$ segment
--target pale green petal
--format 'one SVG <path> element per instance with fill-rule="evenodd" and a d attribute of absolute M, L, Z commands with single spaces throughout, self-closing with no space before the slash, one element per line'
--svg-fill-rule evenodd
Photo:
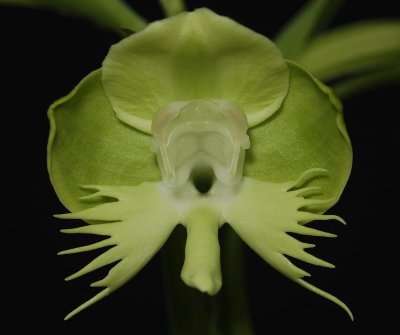
<path fill-rule="evenodd" d="M 307 48 L 294 59 L 320 79 L 326 81 L 346 76 L 389 68 L 400 63 L 400 21 L 391 21 L 372 21 L 362 22 L 338 28 L 320 35 L 310 42 Z"/>
<path fill-rule="evenodd" d="M 344 0 L 310 0 L 284 27 L 279 33 L 275 39 L 275 42 L 285 57 L 291 59 L 301 52 L 316 32 L 321 29 L 329 23 L 331 19 L 342 4 Z"/>
<path fill-rule="evenodd" d="M 121 0 L 0 0 L 0 4 L 10 5 L 40 7 L 51 9 L 66 15 L 77 16 L 86 18 L 104 27 L 120 32 L 127 30 L 135 32 L 144 28 L 148 23 L 138 14 Z"/>
<path fill-rule="evenodd" d="M 288 85 L 288 69 L 278 50 L 270 40 L 242 26 L 228 18 L 220 16 L 206 9 L 201 9 L 190 13 L 183 13 L 167 19 L 153 23 L 141 32 L 123 40 L 112 47 L 103 64 L 103 83 L 105 91 L 118 117 L 125 122 L 150 134 L 151 121 L 156 113 L 163 107 L 177 101 L 188 101 L 198 99 L 225 99 L 241 107 L 246 114 L 250 127 L 270 117 L 280 106 L 287 93 Z"/>
<path fill-rule="evenodd" d="M 332 301 L 340 306 L 353 318 L 350 310 L 344 303 L 332 295 L 306 282 L 301 278 L 311 275 L 295 265 L 285 256 L 289 256 L 314 265 L 333 268 L 333 265 L 312 255 L 304 250 L 313 246 L 315 245 L 300 242 L 286 233 L 293 233 L 314 236 L 334 237 L 334 235 L 306 227 L 304 223 L 317 219 L 322 220 L 335 219 L 343 222 L 340 218 L 333 216 L 316 215 L 305 210 L 309 205 L 319 201 L 299 196 L 301 189 L 298 182 L 276 184 L 245 178 L 235 199 L 226 210 L 226 220 L 244 241 L 268 263 L 277 270 L 289 278 L 310 290 Z M 301 178 L 303 182 L 316 177 L 315 170 L 306 174 Z"/>
<path fill-rule="evenodd" d="M 88 206 L 88 202 L 79 201 L 78 198 L 88 194 L 87 190 L 82 189 L 80 185 L 88 184 L 135 185 L 145 181 L 156 181 L 162 179 L 154 154 L 150 151 L 151 137 L 125 125 L 117 119 L 104 93 L 100 80 L 101 72 L 95 71 L 89 75 L 67 96 L 55 102 L 49 109 L 49 115 L 51 126 L 48 149 L 48 167 L 52 183 L 62 203 L 70 210 L 78 210 Z"/>
<path fill-rule="evenodd" d="M 105 287 L 105 289 L 67 315 L 66 320 L 105 297 L 123 285 L 138 273 L 162 246 L 169 236 L 179 220 L 178 212 L 166 196 L 161 183 L 144 183 L 135 187 L 120 187 L 100 186 L 90 187 L 98 189 L 94 196 L 112 198 L 117 200 L 75 213 L 57 216 L 68 219 L 89 219 L 114 221 L 110 223 L 99 223 L 72 229 L 63 230 L 64 233 L 92 234 L 110 236 L 108 239 L 86 246 L 60 252 L 60 254 L 69 254 L 88 251 L 112 245 L 114 246 L 96 258 L 90 263 L 79 271 L 65 279 L 72 280 L 114 262 L 119 261 L 110 271 L 105 278 L 90 285 L 94 287 Z"/>
<path fill-rule="evenodd" d="M 318 186 L 322 188 L 324 197 L 338 199 L 348 179 L 352 161 L 352 150 L 344 124 L 341 105 L 330 89 L 296 65 L 289 62 L 290 76 L 290 82 L 289 93 L 279 111 L 270 119 L 249 131 L 251 146 L 246 155 L 245 170 L 244 175 L 256 179 L 272 182 L 284 182 L 291 179 L 295 179 L 303 171 L 316 167 L 325 169 L 330 172 L 329 177 L 322 177 L 314 180 L 309 186 Z"/>

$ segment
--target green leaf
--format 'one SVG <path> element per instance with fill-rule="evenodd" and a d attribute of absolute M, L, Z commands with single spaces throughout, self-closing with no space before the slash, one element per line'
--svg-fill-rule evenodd
<path fill-rule="evenodd" d="M 368 21 L 354 24 L 336 29 L 325 33 L 312 40 L 306 48 L 294 59 L 320 79 L 324 81 L 328 81 L 345 76 L 351 76 L 370 71 L 378 71 L 399 63 L 400 55 L 400 21 Z"/>
<path fill-rule="evenodd" d="M 333 89 L 338 96 L 342 98 L 347 98 L 348 96 L 352 96 L 374 88 L 392 84 L 395 83 L 400 84 L 400 63 L 397 64 L 391 65 L 387 68 L 386 68 L 368 73 L 355 76 L 351 78 L 341 80 L 333 85 Z"/>
<path fill-rule="evenodd" d="M 286 58 L 292 59 L 298 55 L 303 49 L 316 32 L 327 26 L 331 19 L 342 4 L 344 0 L 311 0 L 288 22 L 275 38 L 275 42 Z"/>
<path fill-rule="evenodd" d="M 105 95 L 101 82 L 101 71 L 95 71 L 87 76 L 69 95 L 55 102 L 49 109 L 49 115 L 51 127 L 48 148 L 48 168 L 52 183 L 62 203 L 70 210 L 77 210 L 87 207 L 87 203 L 80 202 L 78 198 L 88 193 L 79 186 L 88 184 L 103 185 L 136 185 L 145 181 L 159 181 L 161 177 L 154 155 L 151 151 L 151 137 L 127 126 L 117 119 Z"/>
<path fill-rule="evenodd" d="M 271 116 L 280 106 L 287 93 L 288 85 L 288 69 L 278 50 L 270 40 L 242 26 L 228 18 L 220 16 L 206 9 L 201 9 L 190 13 L 185 13 L 151 24 L 141 32 L 123 40 L 112 47 L 103 64 L 103 83 L 105 91 L 119 119 L 143 131 L 150 133 L 151 121 L 156 113 L 163 107 L 172 103 L 200 99 L 225 99 L 241 107 L 247 116 L 250 127 L 257 124 Z"/>
<path fill-rule="evenodd" d="M 323 188 L 324 197 L 338 199 L 348 179 L 351 170 L 352 156 L 351 145 L 343 121 L 343 115 L 340 103 L 330 89 L 316 79 L 296 64 L 289 62 L 290 78 L 289 92 L 282 106 L 273 117 L 256 127 L 250 129 L 249 133 L 251 146 L 247 154 L 244 175 L 255 179 L 273 182 L 282 182 L 295 178 L 303 171 L 316 167 L 325 169 L 330 172 L 329 178 L 320 178 L 313 181 L 313 185 Z"/>
<path fill-rule="evenodd" d="M 92 21 L 99 25 L 118 32 L 125 35 L 125 31 L 131 31 L 135 32 L 144 28 L 148 23 L 138 14 L 121 0 L 35 0 L 0 0 L 0 4 L 22 6 L 47 8 L 61 13 L 66 15 L 82 17 Z"/>

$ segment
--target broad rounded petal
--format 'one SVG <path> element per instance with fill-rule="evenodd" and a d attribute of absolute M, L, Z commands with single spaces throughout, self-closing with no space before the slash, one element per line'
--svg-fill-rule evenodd
<path fill-rule="evenodd" d="M 269 39 L 252 31 L 225 17 L 220 16 L 207 9 L 200 9 L 193 12 L 185 13 L 151 24 L 144 30 L 123 40 L 112 47 L 103 64 L 103 74 L 102 78 L 105 91 L 118 117 L 125 122 L 137 128 L 150 133 L 150 125 L 155 113 L 165 106 L 173 102 L 200 99 L 225 99 L 241 107 L 247 116 L 250 126 L 254 126 L 271 116 L 281 105 L 287 93 L 289 80 L 288 68 L 279 51 Z"/>
<path fill-rule="evenodd" d="M 81 201 L 77 198 L 87 195 L 88 191 L 81 188 L 80 185 L 94 184 L 99 185 L 136 185 L 145 181 L 156 181 L 162 179 L 155 158 L 150 148 L 152 137 L 127 126 L 117 119 L 105 95 L 101 82 L 101 71 L 97 70 L 85 77 L 77 87 L 67 96 L 55 102 L 49 109 L 49 115 L 51 127 L 48 149 L 48 168 L 52 183 L 62 203 L 71 211 L 81 210 L 89 205 L 93 206 L 93 203 Z"/>
<path fill-rule="evenodd" d="M 251 146 L 247 153 L 244 175 L 254 178 L 271 182 L 284 182 L 291 179 L 295 179 L 303 172 L 312 168 L 319 168 L 328 170 L 328 177 L 322 177 L 314 180 L 310 185 L 321 186 L 323 191 L 321 197 L 338 199 L 346 183 L 350 173 L 352 161 L 352 151 L 350 141 L 345 128 L 340 102 L 327 87 L 298 66 L 292 62 L 288 62 L 290 73 L 290 81 L 289 92 L 280 110 L 270 119 L 264 123 L 251 129 L 249 133 Z"/>

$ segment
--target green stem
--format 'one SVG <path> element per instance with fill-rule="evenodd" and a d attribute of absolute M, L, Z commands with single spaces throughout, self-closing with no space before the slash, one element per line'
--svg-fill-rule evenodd
<path fill-rule="evenodd" d="M 255 332 L 253 331 L 248 299 L 248 295 L 245 277 L 245 261 L 243 243 L 238 236 L 230 229 L 225 231 L 222 249 L 222 269 L 225 280 L 224 281 L 224 289 L 223 291 L 226 308 L 225 312 L 228 318 L 226 325 L 229 326 L 225 334 L 234 335 L 251 335 Z"/>
<path fill-rule="evenodd" d="M 184 228 L 179 228 L 172 235 L 164 249 L 163 256 L 166 296 L 171 330 L 170 335 L 253 335 L 247 299 L 247 290 L 245 286 L 245 276 L 242 243 L 232 230 L 224 229 L 220 232 L 222 263 L 222 272 L 224 276 L 224 283 L 220 292 L 215 296 L 211 297 L 185 285 L 180 278 L 181 269 L 184 262 L 184 256 L 186 240 L 186 236 Z"/>
<path fill-rule="evenodd" d="M 342 0 L 309 0 L 304 6 L 281 30 L 275 38 L 275 42 L 283 54 L 285 58 L 292 59 L 296 57 L 307 45 L 309 40 L 319 31 L 328 25 L 344 1 Z"/>
<path fill-rule="evenodd" d="M 166 16 L 172 16 L 177 14 L 186 10 L 186 6 L 184 0 L 159 0 L 162 7 Z"/>

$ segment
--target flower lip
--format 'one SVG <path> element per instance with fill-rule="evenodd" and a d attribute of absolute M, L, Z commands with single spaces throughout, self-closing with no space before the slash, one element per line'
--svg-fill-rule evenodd
<path fill-rule="evenodd" d="M 152 121 L 152 132 L 154 137 L 153 150 L 157 155 L 158 163 L 163 176 L 163 180 L 167 185 L 175 187 L 182 185 L 187 182 L 193 170 L 200 167 L 205 169 L 212 168 L 215 176 L 221 183 L 231 185 L 239 183 L 242 177 L 245 152 L 250 146 L 247 130 L 247 122 L 246 117 L 239 107 L 226 100 L 208 99 L 202 99 L 193 101 L 177 102 L 167 105 L 158 112 Z"/>

